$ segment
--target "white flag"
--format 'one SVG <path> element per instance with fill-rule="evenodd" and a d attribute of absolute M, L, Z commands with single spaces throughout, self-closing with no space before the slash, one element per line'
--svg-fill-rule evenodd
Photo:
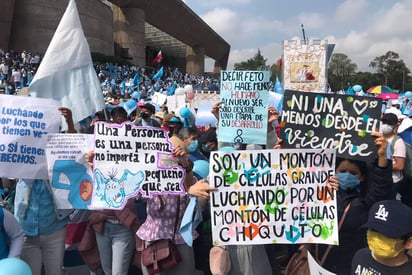
<path fill-rule="evenodd" d="M 78 122 L 97 111 L 102 110 L 105 106 L 100 84 L 93 66 L 89 46 L 83 32 L 75 1 L 70 0 L 67 8 L 62 18 L 50 43 L 42 61 L 29 87 L 32 96 L 44 98 L 51 98 L 61 101 L 62 105 L 72 110 L 73 118 L 74 122 Z"/>

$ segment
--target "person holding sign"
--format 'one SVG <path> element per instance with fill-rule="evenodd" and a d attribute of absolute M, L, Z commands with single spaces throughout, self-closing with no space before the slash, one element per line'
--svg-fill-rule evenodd
<path fill-rule="evenodd" d="M 146 220 L 138 230 L 136 234 L 139 238 L 145 241 L 145 246 L 148 246 L 151 242 L 162 239 L 169 239 L 173 240 L 181 256 L 182 261 L 172 268 L 160 273 L 161 274 L 191 275 L 196 273 L 193 248 L 187 245 L 184 240 L 179 231 L 174 229 L 180 227 L 184 213 L 188 203 L 188 197 L 184 194 L 180 195 L 174 194 L 159 194 L 147 199 L 147 216 Z M 174 157 L 178 160 L 179 165 L 183 167 L 186 171 L 184 184 L 186 190 L 190 190 L 193 183 L 193 163 L 187 159 L 187 149 L 184 143 L 176 137 L 171 139 L 174 147 L 173 152 Z M 196 189 L 201 195 L 204 191 L 199 182 Z M 142 264 L 143 274 L 148 274 L 147 268 Z M 195 231 L 193 234 L 196 236 Z"/>
<path fill-rule="evenodd" d="M 50 181 L 41 179 L 18 179 L 16 186 L 16 194 L 14 203 L 15 215 L 25 234 L 24 244 L 21 257 L 30 267 L 33 275 L 40 275 L 43 267 L 46 275 L 57 275 L 62 274 L 63 261 L 65 250 L 66 230 L 66 226 L 69 221 L 68 215 L 72 211 L 57 210 L 51 190 Z M 66 133 L 76 133 L 74 126 L 71 109 L 61 107 L 59 109 L 66 121 L 68 127 Z"/>
<path fill-rule="evenodd" d="M 127 201 L 126 205 L 123 209 L 119 210 L 106 209 L 102 210 L 93 210 L 88 219 L 88 223 L 86 232 L 81 242 L 79 249 L 83 259 L 90 269 L 95 270 L 100 264 L 105 274 L 112 274 L 127 275 L 129 268 L 135 249 L 135 239 L 134 235 L 141 223 L 138 218 L 136 208 L 136 202 L 133 197 Z M 116 107 L 111 112 L 112 121 L 116 124 L 120 124 L 128 120 L 126 110 L 122 107 Z M 94 152 L 89 152 L 86 157 L 90 166 L 93 166 Z M 96 257 L 97 254 L 100 258 Z"/>
<path fill-rule="evenodd" d="M 231 269 L 228 275 L 253 275 L 272 274 L 272 268 L 264 245 L 230 245 L 226 247 L 230 255 Z M 277 135 L 275 130 L 271 124 L 278 119 L 279 112 L 274 107 L 268 107 L 267 134 L 267 143 L 261 147 L 272 148 L 276 145 L 277 139 Z M 223 148 L 227 148 L 233 145 L 238 149 L 246 149 L 246 144 L 241 143 L 233 144 L 219 142 L 219 149 Z M 211 111 L 218 120 L 219 118 L 220 101 L 213 106 Z"/>
<path fill-rule="evenodd" d="M 376 137 L 375 142 L 377 149 L 377 158 L 370 172 L 370 180 L 368 180 L 368 167 L 366 163 L 358 160 L 344 159 L 338 158 L 336 162 L 336 175 L 339 181 L 339 190 L 337 194 L 338 220 L 340 219 L 346 207 L 350 204 L 350 206 L 342 227 L 339 232 L 339 246 L 333 246 L 324 266 L 328 270 L 337 274 L 348 274 L 350 270 L 350 263 L 355 252 L 359 249 L 366 246 L 364 239 L 364 232 L 360 228 L 366 221 L 370 207 L 377 201 L 394 198 L 392 178 L 392 168 L 391 161 L 387 159 L 386 154 L 387 143 L 382 134 L 374 133 L 371 135 Z"/>

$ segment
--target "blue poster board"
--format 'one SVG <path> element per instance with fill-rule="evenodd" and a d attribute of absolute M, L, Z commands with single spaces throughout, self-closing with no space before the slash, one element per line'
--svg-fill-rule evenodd
<path fill-rule="evenodd" d="M 266 144 L 268 111 L 268 105 L 270 78 L 270 71 L 221 71 L 221 84 L 220 99 L 221 103 L 219 111 L 219 122 L 218 141 L 225 142 L 249 144 Z"/>

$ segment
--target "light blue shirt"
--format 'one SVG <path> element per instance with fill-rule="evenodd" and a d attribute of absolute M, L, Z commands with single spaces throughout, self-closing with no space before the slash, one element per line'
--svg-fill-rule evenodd
<path fill-rule="evenodd" d="M 69 219 L 67 216 L 59 219 L 56 211 L 52 193 L 46 185 L 47 184 L 45 180 L 26 180 L 19 179 L 16 186 L 15 207 L 15 215 L 23 229 L 26 236 L 31 236 L 46 235 L 55 232 L 63 227 L 67 224 Z"/>

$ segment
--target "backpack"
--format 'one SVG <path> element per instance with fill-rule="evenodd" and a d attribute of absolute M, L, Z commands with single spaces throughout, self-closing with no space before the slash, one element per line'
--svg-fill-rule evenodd
<path fill-rule="evenodd" d="M 403 171 L 404 178 L 409 181 L 412 180 L 412 147 L 409 143 L 405 142 L 406 152 L 405 159 L 405 163 Z M 401 139 L 401 137 L 397 135 L 396 135 L 393 140 L 391 144 L 391 151 L 392 153 L 394 149 L 394 145 L 398 139 Z"/>

